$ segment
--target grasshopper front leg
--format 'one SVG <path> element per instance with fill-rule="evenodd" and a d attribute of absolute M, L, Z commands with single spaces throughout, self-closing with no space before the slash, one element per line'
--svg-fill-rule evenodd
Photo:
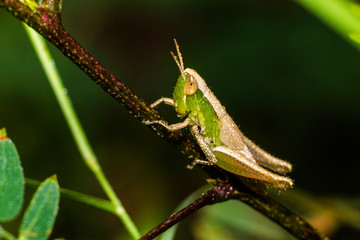
<path fill-rule="evenodd" d="M 155 124 L 159 124 L 161 125 L 170 131 L 174 131 L 179 130 L 188 126 L 191 122 L 190 118 L 186 118 L 183 122 L 178 123 L 169 125 L 166 121 L 161 120 L 147 121 L 143 121 L 144 124 L 148 125 Z M 174 103 L 173 99 L 169 98 L 161 98 L 159 99 L 150 105 L 151 108 L 153 108 L 163 102 L 168 105 L 173 106 L 174 106 Z"/>
<path fill-rule="evenodd" d="M 170 98 L 166 98 L 164 97 L 162 98 L 161 98 L 156 101 L 149 106 L 152 108 L 153 108 L 157 106 L 158 105 L 163 102 L 168 105 L 173 106 L 174 106 L 174 100 Z"/>
<path fill-rule="evenodd" d="M 170 131 L 174 131 L 179 130 L 186 127 L 191 123 L 191 119 L 190 118 L 186 118 L 183 122 L 178 123 L 169 125 L 166 121 L 161 120 L 147 121 L 143 121 L 144 124 L 148 125 L 155 124 L 159 124 L 166 128 L 166 129 Z"/>

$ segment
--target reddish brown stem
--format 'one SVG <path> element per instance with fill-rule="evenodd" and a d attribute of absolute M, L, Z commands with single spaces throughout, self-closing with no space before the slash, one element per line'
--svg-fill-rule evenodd
<path fill-rule="evenodd" d="M 237 199 L 249 205 L 260 212 L 279 223 L 284 228 L 299 239 L 304 239 L 323 240 L 328 238 L 320 234 L 310 225 L 301 218 L 272 199 L 268 197 L 263 197 L 253 193 L 245 189 L 244 191 L 240 192 L 229 182 L 218 182 L 216 186 L 209 190 L 198 199 L 183 209 L 173 214 L 166 220 L 141 237 L 140 240 L 148 240 L 153 239 L 185 218 L 206 206 L 225 201 L 229 199 Z M 293 228 L 293 226 L 297 226 L 297 228 Z"/>
<path fill-rule="evenodd" d="M 31 27 L 55 46 L 67 57 L 86 73 L 92 79 L 108 94 L 112 96 L 117 101 L 123 104 L 136 119 L 143 120 L 163 119 L 157 112 L 152 109 L 113 74 L 98 61 L 71 36 L 65 29 L 62 24 L 61 18 L 61 14 L 39 7 L 36 13 L 18 0 L 0 0 L 0 7 L 4 7 L 16 17 L 24 22 Z M 171 132 L 159 125 L 151 125 L 150 128 L 163 138 L 182 151 L 181 152 L 192 159 L 201 157 L 201 151 L 197 145 L 190 139 L 184 136 L 181 131 Z"/>
<path fill-rule="evenodd" d="M 178 212 L 173 214 L 165 221 L 144 235 L 138 240 L 149 240 L 154 238 L 185 218 L 205 206 L 220 202 L 227 200 L 230 195 L 234 193 L 234 189 L 231 184 L 227 183 L 219 183 L 204 194 L 198 199 L 189 205 Z"/>

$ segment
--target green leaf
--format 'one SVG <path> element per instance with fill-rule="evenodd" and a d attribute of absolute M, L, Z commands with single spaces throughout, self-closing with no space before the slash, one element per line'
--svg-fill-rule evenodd
<path fill-rule="evenodd" d="M 19 212 L 21 208 L 23 202 L 24 190 L 24 179 L 22 167 L 21 167 L 18 153 L 13 142 L 7 137 L 5 129 L 0 129 L 0 221 L 4 221 L 9 220 L 15 217 Z"/>
<path fill-rule="evenodd" d="M 20 227 L 19 235 L 19 239 L 22 240 L 28 239 L 35 240 L 39 240 L 46 239 L 50 236 L 58 210 L 59 200 L 60 195 L 59 190 L 59 186 L 55 175 L 47 179 L 39 186 L 30 203 L 26 211 Z"/>

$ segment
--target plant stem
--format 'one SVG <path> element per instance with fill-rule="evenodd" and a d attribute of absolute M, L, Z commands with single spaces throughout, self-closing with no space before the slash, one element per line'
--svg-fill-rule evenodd
<path fill-rule="evenodd" d="M 174 225 L 193 213 L 206 206 L 222 202 L 231 199 L 238 199 L 267 216 L 285 228 L 290 233 L 299 239 L 308 240 L 306 239 L 319 240 L 327 240 L 328 238 L 321 234 L 303 219 L 291 211 L 285 208 L 270 198 L 265 196 L 260 196 L 249 191 L 239 192 L 231 183 L 219 182 L 216 185 L 205 193 L 198 199 L 179 211 L 173 214 L 166 220 L 141 237 L 140 240 L 151 240 Z"/>
<path fill-rule="evenodd" d="M 52 88 L 55 94 L 57 100 L 64 115 L 73 137 L 84 161 L 94 174 L 107 195 L 115 207 L 114 213 L 122 220 L 127 229 L 134 239 L 137 239 L 140 235 L 135 225 L 131 220 L 118 197 L 116 195 L 113 189 L 104 174 L 92 149 L 84 131 L 72 105 L 66 89 L 63 84 L 52 57 L 43 38 L 32 29 L 23 24 L 29 36 Z"/>
<path fill-rule="evenodd" d="M 0 225 L 0 239 L 11 240 L 16 240 L 16 237 L 11 234 L 11 233 L 7 231 L 3 228 Z"/>
<path fill-rule="evenodd" d="M 113 213 L 115 212 L 115 208 L 113 203 L 108 200 L 103 199 L 92 196 L 78 192 L 64 188 L 60 188 L 60 192 L 62 197 L 66 197 L 66 198 L 74 200 L 86 205 L 94 207 L 108 212 Z M 42 182 L 33 179 L 27 178 L 25 178 L 26 184 L 30 186 L 35 188 L 39 186 Z"/>
<path fill-rule="evenodd" d="M 151 230 L 140 238 L 139 240 L 149 240 L 153 239 L 171 227 L 185 218 L 199 210 L 205 206 L 213 204 L 227 200 L 233 194 L 235 190 L 231 184 L 227 183 L 219 183 L 205 193 L 199 198 L 190 204 L 179 211 L 173 214 L 166 220 Z"/>
<path fill-rule="evenodd" d="M 194 192 L 187 196 L 178 206 L 175 210 L 174 212 L 177 212 L 189 205 L 193 202 L 206 191 L 213 187 L 213 185 L 209 183 L 201 187 Z M 176 232 L 179 225 L 176 225 L 167 230 L 160 236 L 159 240 L 173 240 L 175 237 Z"/>

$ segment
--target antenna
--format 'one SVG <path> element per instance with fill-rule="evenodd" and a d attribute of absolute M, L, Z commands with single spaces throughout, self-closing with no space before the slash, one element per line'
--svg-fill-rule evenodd
<path fill-rule="evenodd" d="M 175 44 L 177 52 L 178 57 L 172 52 L 170 52 L 172 55 L 175 61 L 178 66 L 180 71 L 183 78 L 185 79 L 184 72 L 184 68 L 183 59 L 180 51 L 179 46 L 177 43 L 176 39 L 174 39 Z"/>

